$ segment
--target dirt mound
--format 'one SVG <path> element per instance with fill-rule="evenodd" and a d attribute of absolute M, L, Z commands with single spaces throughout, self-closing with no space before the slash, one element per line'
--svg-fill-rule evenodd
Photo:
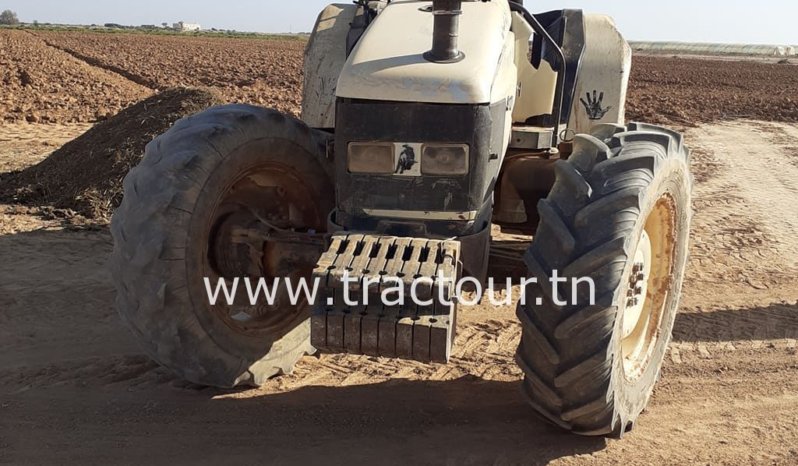
<path fill-rule="evenodd" d="M 0 34 L 0 110 L 0 123 L 26 122 L 37 123 L 83 123 L 101 120 L 140 100 L 153 94 L 150 89 L 132 82 L 114 73 L 94 67 L 64 52 L 50 46 L 27 31 L 3 30 Z"/>
<path fill-rule="evenodd" d="M 627 111 L 627 119 L 667 125 L 692 126 L 704 123 L 745 119 L 786 122 L 798 122 L 798 98 L 794 92 L 798 87 L 798 66 L 748 60 L 704 59 L 634 55 Z"/>
<path fill-rule="evenodd" d="M 44 204 L 73 210 L 80 214 L 99 220 L 107 220 L 122 199 L 122 181 L 131 168 L 139 163 L 147 143 L 155 137 L 169 129 L 174 122 L 183 117 L 222 103 L 222 99 L 215 91 L 202 89 L 179 88 L 168 90 L 143 101 L 98 124 L 81 136 L 65 145 L 39 164 L 21 171 L 4 175 L 0 181 L 0 198 L 9 202 L 39 205 Z"/>

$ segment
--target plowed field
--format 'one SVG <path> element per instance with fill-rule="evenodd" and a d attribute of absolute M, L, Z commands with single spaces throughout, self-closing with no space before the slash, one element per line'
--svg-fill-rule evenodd
<path fill-rule="evenodd" d="M 131 34 L 108 34 L 42 31 L 0 31 L 0 40 L 7 46 L 0 49 L 0 74 L 11 91 L 0 96 L 0 109 L 5 112 L 4 121 L 89 122 L 102 119 L 154 91 L 179 86 L 215 87 L 228 102 L 241 102 L 272 107 L 297 115 L 301 106 L 302 64 L 305 41 L 299 40 L 275 40 L 229 39 Z M 798 65 L 746 60 L 715 60 L 661 56 L 635 56 L 628 105 L 628 119 L 682 126 L 744 118 L 771 121 L 798 122 Z"/>
<path fill-rule="evenodd" d="M 653 56 L 634 56 L 627 118 L 643 121 L 649 121 L 662 124 L 690 126 L 718 121 L 741 119 L 755 119 L 769 121 L 798 122 L 798 66 L 794 64 L 782 64 L 749 60 L 722 60 Z"/>
<path fill-rule="evenodd" d="M 91 122 L 106 118 L 150 95 L 153 91 L 118 75 L 93 66 L 48 46 L 43 40 L 26 31 L 0 31 L 0 122 L 62 123 Z"/>
<path fill-rule="evenodd" d="M 80 34 L 68 32 L 44 32 L 37 34 L 47 43 L 100 67 L 118 72 L 150 88 L 161 90 L 175 86 L 216 87 L 228 102 L 243 102 L 271 107 L 298 115 L 301 102 L 302 68 L 305 42 L 300 40 L 280 40 L 228 39 L 130 34 Z"/>

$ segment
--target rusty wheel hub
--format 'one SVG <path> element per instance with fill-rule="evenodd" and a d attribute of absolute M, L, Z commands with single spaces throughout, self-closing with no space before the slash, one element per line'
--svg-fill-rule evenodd
<path fill-rule="evenodd" d="M 323 250 L 323 233 L 326 222 L 326 214 L 319 211 L 318 203 L 314 201 L 312 190 L 290 171 L 278 165 L 265 165 L 245 173 L 228 188 L 217 203 L 208 237 L 208 269 L 206 276 L 228 280 L 249 278 L 254 291 L 260 279 L 264 279 L 270 291 L 276 282 L 273 303 L 267 303 L 262 292 L 259 296 L 257 304 L 253 306 L 249 301 L 244 284 L 239 282 L 238 298 L 233 306 L 217 305 L 212 308 L 228 325 L 239 331 L 248 332 L 271 331 L 294 324 L 296 320 L 307 308 L 307 303 L 291 304 L 287 292 L 286 279 L 297 285 L 300 279 L 309 279 L 316 261 Z"/>
<path fill-rule="evenodd" d="M 625 308 L 623 310 L 621 343 L 624 371 L 628 379 L 635 380 L 642 375 L 647 366 L 660 335 L 660 328 L 667 298 L 672 286 L 675 245 L 675 204 L 670 196 L 666 195 L 658 200 L 647 219 L 633 258 L 633 264 L 627 284 Z"/>

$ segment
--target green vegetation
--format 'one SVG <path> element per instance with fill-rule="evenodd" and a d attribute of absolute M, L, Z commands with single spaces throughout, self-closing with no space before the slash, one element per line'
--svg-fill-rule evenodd
<path fill-rule="evenodd" d="M 19 24 L 19 20 L 16 13 L 10 10 L 4 10 L 0 15 L 0 25 L 8 25 L 13 26 Z"/>

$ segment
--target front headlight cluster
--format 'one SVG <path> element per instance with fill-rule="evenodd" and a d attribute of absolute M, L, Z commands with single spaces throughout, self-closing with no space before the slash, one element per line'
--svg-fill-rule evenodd
<path fill-rule="evenodd" d="M 449 175 L 464 175 L 468 173 L 469 169 L 469 153 L 467 145 L 448 144 L 426 144 L 422 146 L 422 159 L 421 170 L 423 175 L 436 175 L 440 176 Z"/>
<path fill-rule="evenodd" d="M 466 175 L 469 171 L 469 146 L 465 144 L 401 144 L 377 142 L 371 143 L 353 142 L 348 145 L 347 167 L 349 172 L 359 174 L 419 176 L 419 175 L 440 176 L 451 176 Z"/>
<path fill-rule="evenodd" d="M 350 143 L 348 147 L 348 170 L 350 173 L 371 174 L 392 174 L 396 169 L 395 151 L 394 144 L 390 143 Z"/>

